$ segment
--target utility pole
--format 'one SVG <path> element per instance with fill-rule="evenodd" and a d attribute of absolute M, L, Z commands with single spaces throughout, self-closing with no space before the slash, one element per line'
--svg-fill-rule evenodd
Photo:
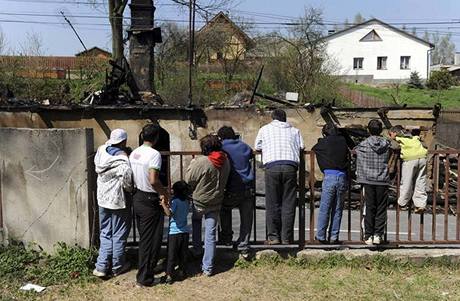
<path fill-rule="evenodd" d="M 193 78 L 194 66 L 195 44 L 195 18 L 196 4 L 196 0 L 190 0 L 189 5 L 189 88 L 188 101 L 188 105 L 191 106 L 193 105 Z"/>
<path fill-rule="evenodd" d="M 84 43 L 77 32 L 72 24 L 65 15 L 63 11 L 60 11 L 61 15 L 63 16 L 65 20 L 69 25 L 75 34 L 85 50 L 86 51 L 88 50 Z"/>

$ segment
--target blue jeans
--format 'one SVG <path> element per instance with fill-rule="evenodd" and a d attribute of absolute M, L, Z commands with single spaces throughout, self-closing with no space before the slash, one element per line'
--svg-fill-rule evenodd
<path fill-rule="evenodd" d="M 339 234 L 341 222 L 344 199 L 347 191 L 347 177 L 344 175 L 325 175 L 322 184 L 322 191 L 319 212 L 317 230 L 317 239 L 322 240 L 329 240 L 326 233 L 331 218 L 330 236 L 330 240 L 334 241 L 339 239 Z"/>
<path fill-rule="evenodd" d="M 202 224 L 202 219 L 204 215 L 205 221 L 205 232 L 204 249 L 204 253 L 202 263 L 202 271 L 208 273 L 212 273 L 214 265 L 214 259 L 216 251 L 217 222 L 219 214 L 219 211 L 213 211 L 199 210 L 194 207 L 192 217 L 192 240 L 193 246 L 196 250 L 200 250 L 202 247 L 202 234 L 201 230 Z"/>
<path fill-rule="evenodd" d="M 125 248 L 130 229 L 131 222 L 130 221 L 130 209 L 129 208 L 115 210 L 99 207 L 100 233 L 100 245 L 98 258 L 95 266 L 98 271 L 108 273 L 111 267 L 113 272 L 117 272 L 125 263 Z"/>

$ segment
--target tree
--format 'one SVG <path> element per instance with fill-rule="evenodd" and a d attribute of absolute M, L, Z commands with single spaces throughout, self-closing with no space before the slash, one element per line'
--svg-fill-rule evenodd
<path fill-rule="evenodd" d="M 45 52 L 45 51 L 43 47 L 43 39 L 40 33 L 38 33 L 33 31 L 31 32 L 27 32 L 26 35 L 25 41 L 20 45 L 21 51 L 20 49 L 20 54 L 23 56 L 43 56 Z"/>
<path fill-rule="evenodd" d="M 6 50 L 7 44 L 6 37 L 1 28 L 0 26 L 0 54 L 3 54 Z"/>
<path fill-rule="evenodd" d="M 434 33 L 429 41 L 433 43 L 435 47 L 432 52 L 431 57 L 433 64 L 453 64 L 455 55 L 455 44 L 451 40 L 451 34 L 442 35 L 442 36 L 438 33 Z"/>
<path fill-rule="evenodd" d="M 413 71 L 410 75 L 410 78 L 408 82 L 408 85 L 410 88 L 421 89 L 423 88 L 423 85 L 419 74 L 417 71 Z"/>
<path fill-rule="evenodd" d="M 123 17 L 125 9 L 128 3 L 128 0 L 107 0 L 108 8 L 108 13 L 109 21 L 111 26 L 112 40 L 112 58 L 115 60 L 121 60 L 124 55 L 124 48 L 123 37 L 124 33 L 123 26 Z M 95 7 L 101 5 L 101 1 L 96 0 L 92 0 L 88 3 Z"/>
<path fill-rule="evenodd" d="M 455 81 L 453 77 L 448 70 L 441 70 L 437 71 L 432 71 L 430 77 L 427 82 L 427 87 L 434 90 L 445 90 L 449 88 L 455 84 Z"/>
<path fill-rule="evenodd" d="M 359 13 L 357 13 L 354 18 L 353 24 L 354 22 L 354 24 L 358 24 L 362 23 L 366 21 L 364 17 Z"/>
<path fill-rule="evenodd" d="M 284 50 L 275 67 L 284 78 L 288 86 L 286 88 L 299 93 L 301 102 L 318 102 L 323 98 L 331 97 L 331 92 L 336 90 L 334 86 L 337 82 L 337 79 L 331 76 L 331 71 L 328 59 L 326 55 L 326 45 L 323 39 L 324 28 L 322 15 L 322 11 L 314 8 L 307 8 L 303 17 L 295 22 L 300 24 L 292 27 L 286 34 L 278 33 L 278 38 Z"/>

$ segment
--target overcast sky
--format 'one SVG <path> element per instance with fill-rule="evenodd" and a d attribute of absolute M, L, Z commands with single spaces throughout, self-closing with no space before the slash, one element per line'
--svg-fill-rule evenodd
<path fill-rule="evenodd" d="M 230 13 L 238 15 L 251 22 L 266 23 L 279 23 L 288 22 L 301 15 L 305 6 L 311 6 L 322 9 L 325 22 L 343 22 L 347 17 L 351 22 L 358 11 L 366 18 L 374 17 L 390 23 L 407 23 L 406 28 L 416 27 L 420 35 L 426 30 L 430 32 L 452 33 L 452 39 L 460 50 L 460 0 L 454 0 L 310 0 L 286 0 L 282 1 L 266 0 L 237 0 L 239 4 Z M 83 4 L 72 4 L 72 2 L 85 2 L 89 0 L 0 0 L 0 27 L 6 37 L 9 48 L 18 51 L 26 42 L 27 34 L 35 32 L 41 34 L 45 55 L 72 55 L 81 51 L 82 47 L 68 25 L 64 24 L 62 17 L 58 16 L 59 12 L 63 11 L 68 15 L 82 37 L 87 47 L 97 46 L 110 50 L 110 31 L 107 19 L 99 18 L 105 15 L 104 7 L 95 9 Z M 187 20 L 187 15 L 186 11 L 174 7 L 169 0 L 155 1 L 158 5 L 155 18 L 160 19 Z M 274 30 L 282 25 L 272 24 L 258 24 L 255 28 L 260 31 Z M 433 24 L 431 23 L 448 22 L 450 24 Z M 431 24 L 412 24 L 414 23 L 429 23 Z M 33 14 L 41 16 L 30 16 Z"/>

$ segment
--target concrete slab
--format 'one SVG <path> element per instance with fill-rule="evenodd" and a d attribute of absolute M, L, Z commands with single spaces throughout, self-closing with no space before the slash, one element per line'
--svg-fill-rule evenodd
<path fill-rule="evenodd" d="M 5 238 L 18 240 L 28 243 L 35 243 L 48 252 L 52 251 L 55 243 L 62 241 L 71 244 L 77 244 L 87 248 L 90 243 L 90 218 L 89 201 L 92 197 L 91 187 L 91 178 L 88 172 L 89 164 L 92 159 L 93 147 L 93 134 L 91 129 L 32 129 L 0 128 L 0 172 L 1 198 Z"/>

